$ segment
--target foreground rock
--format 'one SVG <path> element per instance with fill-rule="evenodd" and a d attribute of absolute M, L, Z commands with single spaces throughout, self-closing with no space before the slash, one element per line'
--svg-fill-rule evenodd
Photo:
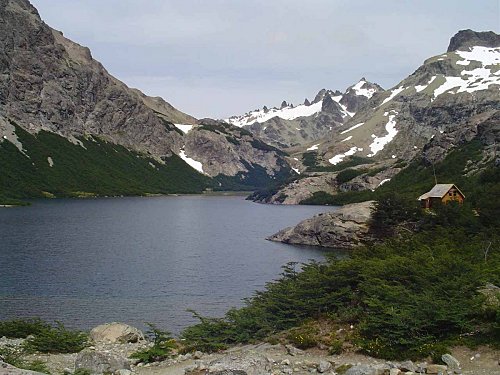
<path fill-rule="evenodd" d="M 320 214 L 300 222 L 297 226 L 284 229 L 268 238 L 268 240 L 292 244 L 296 244 L 318 246 L 332 248 L 352 248 L 369 239 L 369 227 L 368 223 L 371 217 L 374 205 L 374 201 L 364 202 L 346 205 L 335 211 Z"/>
<path fill-rule="evenodd" d="M 84 369 L 88 370 L 93 374 L 115 373 L 115 372 L 123 369 L 128 370 L 131 368 L 128 359 L 114 353 L 102 351 L 97 351 L 89 348 L 81 351 L 78 355 L 75 362 L 75 370 Z"/>
<path fill-rule="evenodd" d="M 8 364 L 1 361 L 0 362 L 0 374 L 3 375 L 45 375 L 42 373 L 28 370 L 20 369 Z"/>
<path fill-rule="evenodd" d="M 136 328 L 126 324 L 113 322 L 97 326 L 90 331 L 90 338 L 96 343 L 133 343 L 144 340 L 144 336 L 142 332 Z"/>

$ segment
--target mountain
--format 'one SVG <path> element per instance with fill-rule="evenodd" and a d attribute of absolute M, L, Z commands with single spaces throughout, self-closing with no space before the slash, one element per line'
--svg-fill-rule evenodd
<path fill-rule="evenodd" d="M 340 192 L 372 190 L 385 183 L 401 171 L 402 167 L 415 160 L 423 157 L 427 163 L 435 163 L 443 160 L 453 150 L 476 139 L 482 146 L 484 162 L 491 161 L 495 154 L 495 148 L 498 141 L 498 122 L 500 107 L 500 36 L 491 32 L 477 32 L 463 29 L 452 38 L 447 52 L 427 59 L 416 71 L 389 90 L 375 94 L 342 126 L 334 128 L 329 136 L 304 153 L 291 155 L 301 160 L 308 172 L 299 179 L 278 191 L 273 197 L 266 196 L 264 200 L 298 203 L 321 193 L 336 194 Z M 350 168 L 350 173 L 339 174 L 345 168 Z"/>
<path fill-rule="evenodd" d="M 206 188 L 228 188 L 241 182 L 248 188 L 275 182 L 279 176 L 288 176 L 291 171 L 281 152 L 271 147 L 267 148 L 249 134 L 243 136 L 244 140 L 228 135 L 217 140 L 217 150 L 212 150 L 209 156 L 195 149 L 193 138 L 210 142 L 214 136 L 202 136 L 203 131 L 196 131 L 197 138 L 185 133 L 173 124 L 193 125 L 200 124 L 200 128 L 213 126 L 178 110 L 162 99 L 149 97 L 138 90 L 130 88 L 108 73 L 104 67 L 93 58 L 89 49 L 71 41 L 42 21 L 36 9 L 26 0 L 0 0 L 0 165 L 2 172 L 0 179 L 0 196 L 8 194 L 23 197 L 50 195 L 78 195 L 82 191 L 91 194 L 128 194 L 172 192 L 199 192 Z M 206 166 L 201 175 L 189 160 L 193 155 L 203 161 Z M 236 141 L 245 149 L 234 162 Z M 258 179 L 254 179 L 256 166 L 265 159 L 263 170 L 258 169 Z M 233 163 L 226 171 L 225 166 L 229 159 Z"/>
<path fill-rule="evenodd" d="M 379 85 L 368 82 L 364 77 L 360 81 L 346 89 L 344 93 L 324 89 L 320 90 L 312 101 L 305 99 L 303 104 L 295 106 L 284 101 L 279 108 L 275 107 L 254 110 L 240 116 L 232 116 L 224 121 L 237 126 L 244 127 L 269 144 L 284 148 L 305 145 L 328 135 L 331 130 L 341 125 L 355 115 L 356 111 L 364 105 L 374 94 L 383 90 Z"/>

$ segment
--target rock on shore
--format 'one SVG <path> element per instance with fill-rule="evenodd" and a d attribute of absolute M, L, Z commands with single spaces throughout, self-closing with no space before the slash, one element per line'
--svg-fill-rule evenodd
<path fill-rule="evenodd" d="M 296 244 L 318 246 L 332 248 L 353 248 L 369 238 L 369 227 L 368 223 L 371 217 L 374 205 L 374 201 L 368 201 L 364 202 L 346 205 L 335 211 L 319 214 L 309 219 L 304 220 L 294 227 L 286 228 L 267 238 L 268 240 L 292 244 Z"/>

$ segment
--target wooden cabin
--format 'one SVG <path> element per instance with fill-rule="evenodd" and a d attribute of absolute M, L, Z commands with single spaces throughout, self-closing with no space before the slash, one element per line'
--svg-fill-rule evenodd
<path fill-rule="evenodd" d="M 465 198 L 464 194 L 453 184 L 436 184 L 430 191 L 420 196 L 418 199 L 421 203 L 421 207 L 428 209 L 437 203 L 446 204 L 451 201 L 455 201 L 462 205 Z"/>

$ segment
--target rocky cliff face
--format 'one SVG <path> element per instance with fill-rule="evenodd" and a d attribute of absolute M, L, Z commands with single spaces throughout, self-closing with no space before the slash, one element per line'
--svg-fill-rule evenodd
<path fill-rule="evenodd" d="M 236 176 L 248 186 L 261 186 L 290 174 L 290 168 L 281 152 L 256 140 L 248 132 L 241 136 L 234 130 L 219 131 L 216 123 L 203 122 L 199 129 L 189 133 L 183 130 L 198 124 L 198 120 L 176 109 L 161 98 L 148 97 L 136 89 L 131 89 L 108 73 L 100 63 L 93 59 L 89 49 L 69 40 L 60 32 L 52 29 L 42 21 L 36 9 L 26 0 L 0 0 L 0 143 L 7 141 L 15 145 L 24 156 L 29 158 L 31 150 L 21 143 L 14 124 L 35 136 L 42 131 L 59 135 L 80 146 L 83 139 L 96 139 L 118 145 L 161 162 L 165 162 L 176 153 L 185 161 L 185 169 L 191 167 L 210 177 L 225 175 L 231 178 Z M 75 173 L 79 170 L 76 164 Z"/>
<path fill-rule="evenodd" d="M 361 108 L 343 127 L 335 129 L 332 138 L 319 146 L 319 157 L 325 165 L 334 165 L 353 155 L 381 160 L 391 158 L 409 160 L 421 153 L 424 146 L 433 138 L 445 133 L 451 135 L 458 129 L 469 128 L 491 116 L 500 109 L 500 36 L 493 33 L 477 33 L 470 31 L 462 31 L 452 38 L 448 52 L 428 59 L 415 72 L 388 91 L 373 96 L 367 105 Z"/>
<path fill-rule="evenodd" d="M 280 108 L 275 107 L 252 111 L 244 115 L 230 117 L 227 122 L 237 126 L 244 126 L 254 134 L 266 142 L 275 146 L 285 148 L 305 145 L 325 137 L 334 129 L 339 127 L 351 118 L 359 108 L 363 107 L 374 94 L 383 90 L 379 85 L 371 83 L 362 78 L 359 82 L 351 86 L 343 93 L 324 89 L 320 90 L 312 101 L 306 99 L 303 104 L 296 106 L 283 102 Z"/>
<path fill-rule="evenodd" d="M 393 177 L 400 170 L 399 166 L 422 156 L 429 163 L 435 163 L 444 159 L 451 150 L 475 139 L 479 140 L 483 148 L 483 164 L 495 157 L 496 144 L 500 141 L 498 126 L 500 107 L 500 37 L 492 32 L 480 33 L 468 30 L 460 32 L 452 38 L 448 52 L 428 59 L 414 73 L 386 92 L 375 92 L 344 125 L 332 129 L 329 136 L 317 141 L 313 147 L 291 154 L 308 168 L 299 168 L 303 174 L 300 179 L 289 184 L 262 199 L 274 203 L 291 203 L 319 192 L 331 194 L 347 191 L 373 190 Z M 346 183 L 338 184 L 332 183 L 340 170 L 354 167 L 354 169 L 365 169 L 367 173 L 360 174 Z M 321 174 L 312 171 L 323 170 Z M 468 168 L 473 171 L 480 167 Z"/>
<path fill-rule="evenodd" d="M 73 136 L 95 135 L 135 150 L 152 154 L 159 157 L 170 154 L 172 146 L 178 141 L 178 134 L 165 128 L 162 122 L 144 103 L 142 96 L 108 74 L 102 65 L 93 59 L 89 49 L 81 46 L 67 39 L 59 32 L 52 29 L 41 20 L 37 11 L 27 0 L 1 0 L 0 6 L 0 113 L 2 117 L 11 119 L 33 134 L 43 129 L 68 137 Z"/>

